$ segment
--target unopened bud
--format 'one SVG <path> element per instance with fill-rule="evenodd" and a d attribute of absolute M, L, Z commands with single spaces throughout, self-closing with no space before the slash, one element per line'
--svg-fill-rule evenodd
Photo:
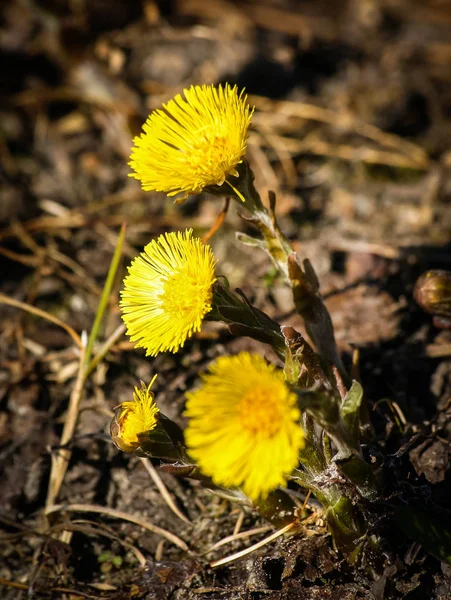
<path fill-rule="evenodd" d="M 156 375 L 149 385 L 141 384 L 141 388 L 135 387 L 133 395 L 133 401 L 127 401 L 122 403 L 114 409 L 114 414 L 110 426 L 110 434 L 115 445 L 124 452 L 133 453 L 143 458 L 153 457 L 165 460 L 176 461 L 183 466 L 186 462 L 191 463 L 186 454 L 183 433 L 179 426 L 161 413 L 156 405 L 151 387 L 155 379 Z M 190 465 L 191 472 L 194 466 Z"/>
<path fill-rule="evenodd" d="M 141 388 L 135 387 L 133 397 L 133 401 L 127 401 L 122 403 L 114 409 L 114 416 L 110 425 L 110 434 L 115 445 L 124 452 L 133 452 L 139 448 L 145 439 L 149 436 L 150 432 L 156 428 L 159 412 L 158 408 L 154 401 L 154 394 L 150 390 L 155 377 L 147 387 L 143 382 Z"/>
<path fill-rule="evenodd" d="M 425 273 L 417 280 L 414 290 L 414 296 L 416 301 L 426 312 L 443 317 L 451 317 L 451 272 L 443 270 L 430 270 Z"/>

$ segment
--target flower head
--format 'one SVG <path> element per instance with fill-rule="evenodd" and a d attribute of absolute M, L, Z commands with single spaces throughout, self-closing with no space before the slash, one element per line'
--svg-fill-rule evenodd
<path fill-rule="evenodd" d="M 154 356 L 163 351 L 176 352 L 194 332 L 199 331 L 204 317 L 212 308 L 212 287 L 215 280 L 215 259 L 210 246 L 206 245 L 198 238 L 192 238 L 192 229 L 184 232 L 174 232 L 165 234 L 150 242 L 128 268 L 128 274 L 124 280 L 124 288 L 121 293 L 120 306 L 128 334 L 137 347 L 146 348 L 146 355 Z"/>
<path fill-rule="evenodd" d="M 239 94 L 237 88 L 228 85 L 215 87 L 211 85 L 193 86 L 184 91 L 184 99 L 180 94 L 163 106 L 163 110 L 157 109 L 151 113 L 143 127 L 144 131 L 140 136 L 135 137 L 129 165 L 135 172 L 129 175 L 139 180 L 144 190 L 162 191 L 172 196 L 182 193 L 181 202 L 190 194 L 200 193 L 206 186 L 221 185 L 231 176 L 238 176 L 237 165 L 241 163 L 246 151 L 248 132 L 253 110 L 248 105 L 243 91 Z"/>
<path fill-rule="evenodd" d="M 186 414 L 190 419 L 185 435 L 188 451 L 200 468 L 218 484 L 227 487 L 240 487 L 253 501 L 265 497 L 271 490 L 284 483 L 298 463 L 299 451 L 303 445 L 303 432 L 299 423 L 300 415 L 295 396 L 285 384 L 283 373 L 272 365 L 268 365 L 262 357 L 244 352 L 235 356 L 219 358 L 210 369 L 210 373 L 203 376 L 203 386 L 198 390 L 187 394 Z"/>
<path fill-rule="evenodd" d="M 141 388 L 135 387 L 133 395 L 133 401 L 126 401 L 122 403 L 114 409 L 115 414 L 110 425 L 110 433 L 114 443 L 121 450 L 125 452 L 133 452 L 141 445 L 145 434 L 155 429 L 157 422 L 157 417 L 159 410 L 154 401 L 154 395 L 150 390 L 156 378 L 156 375 L 147 387 L 143 382 Z"/>

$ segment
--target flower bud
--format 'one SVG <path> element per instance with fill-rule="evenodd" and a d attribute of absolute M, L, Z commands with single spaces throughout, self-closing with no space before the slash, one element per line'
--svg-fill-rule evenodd
<path fill-rule="evenodd" d="M 150 390 L 155 377 L 147 387 L 143 382 L 141 388 L 134 387 L 133 401 L 127 401 L 122 403 L 114 409 L 114 416 L 110 425 L 110 434 L 115 445 L 124 452 L 133 452 L 141 446 L 144 440 L 149 434 L 156 427 L 159 410 L 154 401 L 154 395 Z"/>
<path fill-rule="evenodd" d="M 425 273 L 417 280 L 414 290 L 414 297 L 416 301 L 426 312 L 443 317 L 451 317 L 451 272 L 443 270 L 430 270 Z"/>
<path fill-rule="evenodd" d="M 158 458 L 163 460 L 176 461 L 181 465 L 192 462 L 187 458 L 184 442 L 183 432 L 178 425 L 161 413 L 156 405 L 151 387 L 155 379 L 156 375 L 147 387 L 143 382 L 141 388 L 135 387 L 132 401 L 125 401 L 114 409 L 114 415 L 110 424 L 110 433 L 113 443 L 123 452 L 132 453 L 143 458 Z"/>

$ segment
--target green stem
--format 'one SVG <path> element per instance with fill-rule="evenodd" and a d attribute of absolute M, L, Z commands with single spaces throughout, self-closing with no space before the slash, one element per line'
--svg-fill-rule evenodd
<path fill-rule="evenodd" d="M 350 565 L 355 563 L 361 554 L 363 544 L 368 538 L 369 523 L 361 503 L 356 501 L 358 497 L 355 492 L 348 495 L 345 485 L 330 482 L 330 476 L 325 472 L 315 477 L 308 473 L 296 469 L 290 478 L 303 488 L 311 491 L 324 508 L 324 513 L 335 544 L 340 551 L 344 552 Z M 377 538 L 373 537 L 372 542 L 372 553 L 377 555 L 379 551 Z"/>
<path fill-rule="evenodd" d="M 304 319 L 308 333 L 322 357 L 337 367 L 345 382 L 349 382 L 349 377 L 345 370 L 336 345 L 332 322 L 328 311 L 324 304 L 319 292 L 319 284 L 314 269 L 308 260 L 304 260 L 301 268 L 291 244 L 279 228 L 275 214 L 275 195 L 270 193 L 270 211 L 264 206 L 260 196 L 253 183 L 254 177 L 248 163 L 244 161 L 239 170 L 240 176 L 237 188 L 245 201 L 243 205 L 253 217 L 247 219 L 255 224 L 262 234 L 266 249 L 275 265 L 282 274 L 292 289 L 294 302 L 297 310 Z"/>
<path fill-rule="evenodd" d="M 87 342 L 84 361 L 86 373 L 91 372 L 89 366 L 92 354 L 94 344 L 99 333 L 100 326 L 104 316 L 105 311 L 108 305 L 112 288 L 120 261 L 125 234 L 125 222 L 121 227 L 119 234 L 118 239 L 110 265 L 95 317 Z"/>
<path fill-rule="evenodd" d="M 323 453 L 325 457 L 326 462 L 328 465 L 332 461 L 333 455 L 332 449 L 331 440 L 330 436 L 323 430 L 322 435 L 322 443 Z"/>

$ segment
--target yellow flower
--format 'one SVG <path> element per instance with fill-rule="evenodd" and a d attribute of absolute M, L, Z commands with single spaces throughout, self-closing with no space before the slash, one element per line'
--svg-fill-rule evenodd
<path fill-rule="evenodd" d="M 223 87 L 210 85 L 194 86 L 184 91 L 184 99 L 180 94 L 163 106 L 163 110 L 156 110 L 151 113 L 143 127 L 144 131 L 139 137 L 135 137 L 129 164 L 134 171 L 130 176 L 139 180 L 144 190 L 162 191 L 171 196 L 181 194 L 180 203 L 190 194 L 200 193 L 206 186 L 221 185 L 231 176 L 238 176 L 237 165 L 241 163 L 246 151 L 248 132 L 253 110 L 248 105 L 243 91 L 239 94 L 237 88 L 227 84 Z"/>
<path fill-rule="evenodd" d="M 115 415 L 112 420 L 110 426 L 110 433 L 113 441 L 118 448 L 124 452 L 134 452 L 142 443 L 144 434 L 148 433 L 156 427 L 159 410 L 154 401 L 154 394 L 150 390 L 157 376 L 155 376 L 147 387 L 143 382 L 141 388 L 135 387 L 133 395 L 133 401 L 127 401 L 122 403 L 114 409 Z"/>
<path fill-rule="evenodd" d="M 285 384 L 283 373 L 272 365 L 268 365 L 262 357 L 244 352 L 235 356 L 219 358 L 210 369 L 210 373 L 203 376 L 203 386 L 198 390 L 187 394 L 186 414 L 190 419 L 185 435 L 188 451 L 199 466 L 216 484 L 226 487 L 240 487 L 254 501 L 264 497 L 279 485 L 284 485 L 298 462 L 299 451 L 303 446 L 304 435 L 299 422 L 300 415 L 295 396 Z"/>
<path fill-rule="evenodd" d="M 161 352 L 167 351 L 176 352 L 194 332 L 199 331 L 204 317 L 212 308 L 212 287 L 215 280 L 215 259 L 210 246 L 206 245 L 198 238 L 192 238 L 192 229 L 184 232 L 174 232 L 159 236 L 158 240 L 152 240 L 140 255 L 134 259 L 128 269 L 128 274 L 124 280 L 124 289 L 121 293 L 120 306 L 128 334 L 137 347 L 146 348 L 146 355 L 154 356 Z"/>

